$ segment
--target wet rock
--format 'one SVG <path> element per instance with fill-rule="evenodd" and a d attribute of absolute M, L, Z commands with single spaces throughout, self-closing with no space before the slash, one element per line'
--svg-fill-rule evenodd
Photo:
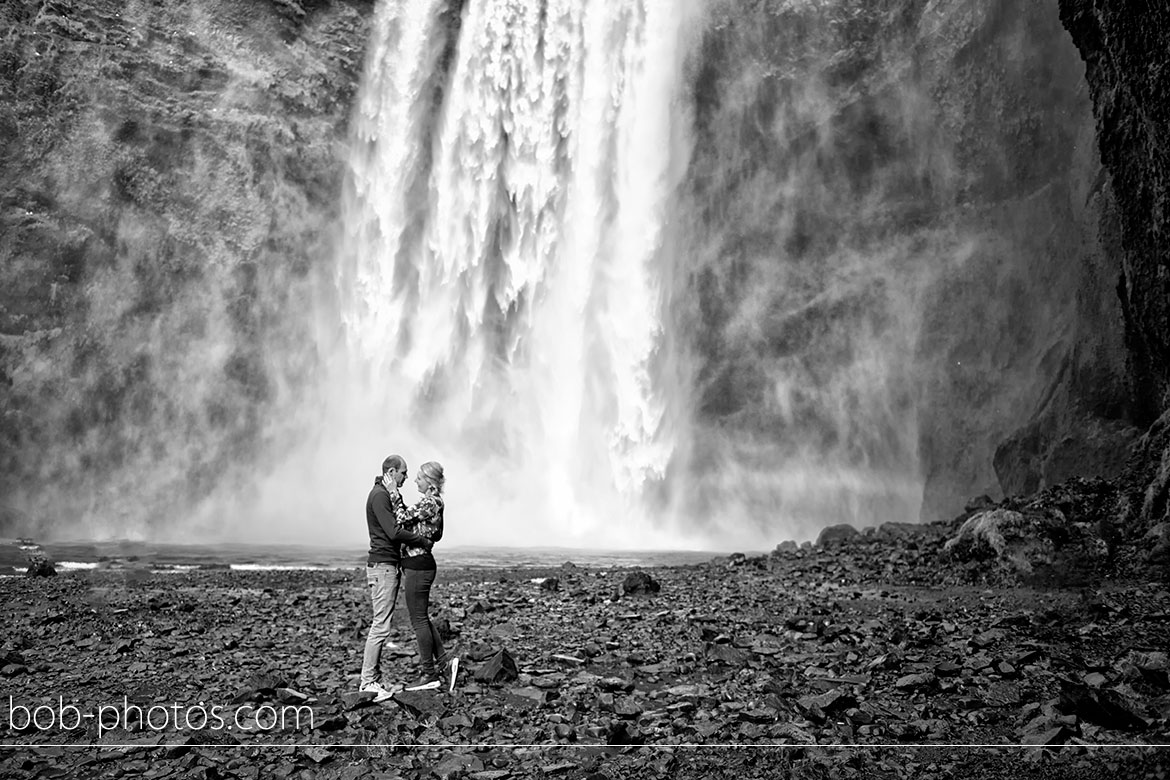
<path fill-rule="evenodd" d="M 1092 689 L 1085 685 L 1064 679 L 1058 705 L 1059 710 L 1103 727 L 1123 731 L 1139 731 L 1148 727 L 1149 723 L 1136 704 L 1128 697 L 1114 689 Z"/>
<path fill-rule="evenodd" d="M 278 688 L 287 688 L 289 683 L 286 677 L 274 672 L 266 672 L 253 676 L 245 685 L 258 693 L 268 695 L 274 694 Z"/>
<path fill-rule="evenodd" d="M 435 691 L 408 691 L 404 690 L 394 694 L 392 700 L 413 717 L 418 720 L 432 719 L 436 721 L 445 713 L 446 708 L 440 695 Z"/>
<path fill-rule="evenodd" d="M 372 704 L 376 695 L 372 692 L 353 691 L 340 694 L 338 698 L 341 703 L 343 708 L 348 711 Z"/>
<path fill-rule="evenodd" d="M 1151 685 L 1165 689 L 1170 689 L 1170 658 L 1166 652 L 1160 651 L 1130 651 L 1119 666 L 1124 678 L 1130 680 L 1141 680 Z"/>
<path fill-rule="evenodd" d="M 808 745 L 817 743 L 817 739 L 812 733 L 798 725 L 791 723 L 781 723 L 772 727 L 771 735 L 781 744 L 800 745 Z"/>
<path fill-rule="evenodd" d="M 475 777 L 477 773 L 485 771 L 483 760 L 474 755 L 460 753 L 448 752 L 439 760 L 431 770 L 431 773 L 442 780 L 449 780 L 471 772 Z"/>
<path fill-rule="evenodd" d="M 933 672 L 939 677 L 952 677 L 958 675 L 961 671 L 963 667 L 952 660 L 947 660 L 934 666 Z"/>
<path fill-rule="evenodd" d="M 624 718 L 632 719 L 642 715 L 645 710 L 633 697 L 624 696 L 614 702 L 613 711 L 617 716 Z"/>
<path fill-rule="evenodd" d="M 1008 553 L 1009 541 L 1021 538 L 1028 523 L 1021 513 L 1008 509 L 995 509 L 976 514 L 966 520 L 959 529 L 957 534 L 945 543 L 944 550 L 952 558 L 959 561 L 997 559 L 1006 557 Z"/>
<path fill-rule="evenodd" d="M 932 688 L 937 683 L 937 679 L 933 673 L 927 672 L 908 674 L 901 677 L 895 682 L 894 687 L 899 690 L 910 691 L 914 691 Z"/>
<path fill-rule="evenodd" d="M 798 704 L 805 710 L 811 712 L 818 711 L 827 715 L 835 714 L 856 707 L 857 703 L 856 698 L 840 689 L 834 689 L 821 694 L 806 696 L 799 699 Z"/>
<path fill-rule="evenodd" d="M 609 692 L 626 692 L 634 689 L 634 682 L 620 677 L 607 677 L 598 680 L 598 686 L 601 690 Z"/>
<path fill-rule="evenodd" d="M 820 532 L 816 541 L 816 547 L 828 547 L 846 544 L 860 539 L 860 534 L 854 526 L 846 523 L 843 523 L 826 527 Z"/>
<path fill-rule="evenodd" d="M 705 648 L 704 653 L 705 657 L 709 662 L 718 663 L 722 663 L 730 665 L 743 665 L 751 655 L 745 651 L 726 643 L 708 643 Z"/>
<path fill-rule="evenodd" d="M 475 672 L 474 679 L 491 684 L 498 684 L 512 681 L 517 679 L 519 674 L 516 662 L 510 653 L 505 649 L 501 649 L 494 655 Z"/>
<path fill-rule="evenodd" d="M 332 752 L 326 748 L 318 746 L 309 746 L 304 749 L 303 755 L 316 764 L 323 764 L 332 760 L 334 756 Z"/>
<path fill-rule="evenodd" d="M 25 574 L 29 577 L 50 577 L 55 576 L 57 572 L 54 564 L 47 557 L 39 556 L 31 556 Z"/>
<path fill-rule="evenodd" d="M 874 531 L 874 536 L 878 539 L 886 542 L 903 541 L 923 535 L 923 526 L 914 523 L 896 522 L 884 522 Z"/>
<path fill-rule="evenodd" d="M 285 687 L 279 687 L 274 690 L 274 696 L 279 703 L 293 705 L 306 703 L 315 700 L 309 695 L 293 689 Z"/>
<path fill-rule="evenodd" d="M 609 726 L 607 730 L 605 739 L 607 745 L 639 745 L 644 743 L 644 738 L 638 728 L 623 721 L 617 721 Z"/>
<path fill-rule="evenodd" d="M 1025 745 L 1044 746 L 1054 746 L 1064 744 L 1072 734 L 1064 725 L 1050 726 L 1025 731 L 1021 736 L 1021 743 Z"/>
<path fill-rule="evenodd" d="M 545 775 L 552 775 L 570 772 L 580 767 L 577 763 L 564 761 L 551 764 L 545 764 L 540 766 L 541 773 Z"/>
<path fill-rule="evenodd" d="M 622 582 L 622 593 L 626 595 L 646 595 L 658 593 L 661 588 L 660 583 L 653 578 L 648 573 L 638 570 L 627 575 Z"/>

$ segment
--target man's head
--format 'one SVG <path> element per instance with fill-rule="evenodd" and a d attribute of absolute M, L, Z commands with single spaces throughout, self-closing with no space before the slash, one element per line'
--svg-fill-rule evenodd
<path fill-rule="evenodd" d="M 382 466 L 383 478 L 383 484 L 392 484 L 400 488 L 405 482 L 407 475 L 407 465 L 405 459 L 398 455 L 391 455 L 384 459 Z"/>

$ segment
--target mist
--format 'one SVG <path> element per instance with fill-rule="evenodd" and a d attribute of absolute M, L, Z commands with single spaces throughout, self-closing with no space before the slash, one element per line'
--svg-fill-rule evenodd
<path fill-rule="evenodd" d="M 368 19 L 346 5 L 308 18 L 294 37 L 281 20 L 247 21 L 229 4 L 195 4 L 173 19 L 138 5 L 117 30 L 149 40 L 154 64 L 128 87 L 148 108 L 132 116 L 120 87 L 72 80 L 83 118 L 60 128 L 48 185 L 58 209 L 78 216 L 73 245 L 86 262 L 49 302 L 73 311 L 70 329 L 41 328 L 15 345 L 14 395 L 37 423 L 22 439 L 5 524 L 63 538 L 279 540 L 361 546 L 363 499 L 387 453 L 446 466 L 451 544 L 554 545 L 602 548 L 763 549 L 843 521 L 862 526 L 954 516 L 971 496 L 1003 492 L 991 461 L 998 445 L 1029 421 L 1089 329 L 1078 318 L 1112 293 L 1101 279 L 1092 188 L 1098 170 L 1080 64 L 1053 5 L 893 2 L 620 3 L 604 9 L 564 4 L 411 2 L 378 4 Z M 151 104 L 159 83 L 184 92 L 184 102 Z"/>

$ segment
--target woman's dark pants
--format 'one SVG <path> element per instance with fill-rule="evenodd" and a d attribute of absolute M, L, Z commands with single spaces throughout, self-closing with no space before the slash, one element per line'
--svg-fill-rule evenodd
<path fill-rule="evenodd" d="M 441 639 L 428 614 L 430 591 L 436 576 L 436 569 L 420 570 L 404 568 L 404 588 L 405 600 L 411 624 L 417 639 L 422 673 L 426 676 L 432 676 L 436 674 L 435 662 L 444 652 Z"/>

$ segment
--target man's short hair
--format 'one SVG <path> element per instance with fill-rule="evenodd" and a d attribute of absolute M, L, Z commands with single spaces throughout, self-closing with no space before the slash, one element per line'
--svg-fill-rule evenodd
<path fill-rule="evenodd" d="M 382 464 L 382 474 L 392 469 L 399 471 L 406 471 L 406 462 L 402 456 L 394 454 L 385 458 Z"/>

